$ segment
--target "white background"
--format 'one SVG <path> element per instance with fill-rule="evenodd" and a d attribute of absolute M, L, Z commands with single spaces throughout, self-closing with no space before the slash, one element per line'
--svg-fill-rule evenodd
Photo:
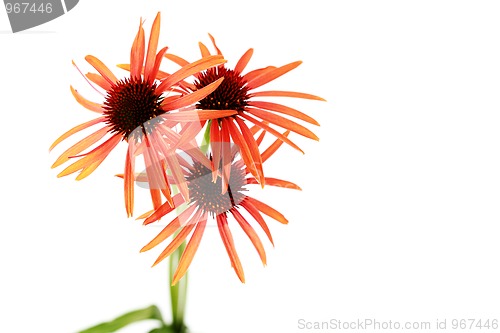
<path fill-rule="evenodd" d="M 208 228 L 191 268 L 187 324 L 195 333 L 224 332 L 301 332 L 297 320 L 319 321 L 373 318 L 382 321 L 431 321 L 457 318 L 500 319 L 499 223 L 500 181 L 500 3 L 496 1 L 223 1 L 107 1 L 83 0 L 65 16 L 23 33 L 11 34 L 5 11 L 0 11 L 1 152 L 0 293 L 0 332 L 74 332 L 131 310 L 156 303 L 169 318 L 167 263 L 150 268 L 160 249 L 142 254 L 138 250 L 159 231 L 125 216 L 121 181 L 111 175 L 122 171 L 124 159 L 123 144 L 89 178 L 77 183 L 73 177 L 56 178 L 58 171 L 49 167 L 69 142 L 49 154 L 48 147 L 64 131 L 95 116 L 74 102 L 68 86 L 73 85 L 95 101 L 100 101 L 70 63 L 73 59 L 85 73 L 90 70 L 83 57 L 91 53 L 108 64 L 127 63 L 131 45 L 141 16 L 146 19 L 147 36 L 157 10 L 162 12 L 161 46 L 168 45 L 172 52 L 194 61 L 199 57 L 197 41 L 210 42 L 206 33 L 212 33 L 232 66 L 249 47 L 256 49 L 248 69 L 303 60 L 301 67 L 275 81 L 270 87 L 318 94 L 329 101 L 325 103 L 282 98 L 274 100 L 307 112 L 322 124 L 313 130 L 320 136 L 320 143 L 297 136 L 292 137 L 306 152 L 305 156 L 286 146 L 266 166 L 267 175 L 291 180 L 302 186 L 303 192 L 274 189 L 252 192 L 289 217 L 288 227 L 268 220 L 275 239 L 275 248 L 266 243 L 268 266 L 264 269 L 249 241 L 232 225 L 248 281 L 242 285 L 234 275 L 216 228 Z M 122 332 L 144 332 L 155 323 L 141 323 Z"/>

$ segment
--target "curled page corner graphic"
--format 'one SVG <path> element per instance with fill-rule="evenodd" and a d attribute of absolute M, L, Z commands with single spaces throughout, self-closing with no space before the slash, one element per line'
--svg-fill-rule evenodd
<path fill-rule="evenodd" d="M 75 7 L 79 0 L 4 0 L 5 9 L 7 13 L 12 30 L 14 33 L 35 27 L 50 21 L 65 14 Z"/>

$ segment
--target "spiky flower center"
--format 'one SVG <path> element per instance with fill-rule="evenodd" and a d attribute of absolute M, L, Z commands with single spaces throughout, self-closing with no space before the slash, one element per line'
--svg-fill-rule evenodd
<path fill-rule="evenodd" d="M 220 65 L 219 67 L 211 68 L 201 73 L 197 80 L 194 83 L 197 89 L 202 88 L 214 82 L 218 79 L 224 77 L 224 79 L 217 89 L 206 97 L 198 102 L 196 106 L 199 109 L 230 110 L 243 111 L 249 98 L 248 95 L 248 88 L 244 79 L 239 73 Z"/>
<path fill-rule="evenodd" d="M 201 163 L 197 162 L 193 163 L 193 169 L 190 174 L 186 178 L 192 203 L 196 205 L 205 211 L 215 215 L 221 214 L 228 211 L 242 202 L 246 197 L 244 193 L 246 182 L 245 178 L 244 165 L 239 161 L 231 165 L 230 178 L 227 191 L 222 195 L 222 180 L 220 175 L 214 183 L 212 180 L 212 171 Z"/>
<path fill-rule="evenodd" d="M 121 80 L 114 84 L 108 92 L 104 105 L 104 113 L 108 124 L 112 127 L 112 131 L 120 134 L 127 138 L 133 133 L 133 137 L 142 136 L 143 133 L 149 133 L 159 121 L 158 116 L 165 112 L 160 107 L 163 97 L 156 92 L 156 83 L 151 84 L 143 81 L 142 77 L 134 77 Z"/>

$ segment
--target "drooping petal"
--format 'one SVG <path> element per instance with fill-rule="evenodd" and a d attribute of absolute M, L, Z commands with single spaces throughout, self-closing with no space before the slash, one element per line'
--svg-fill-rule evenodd
<path fill-rule="evenodd" d="M 251 203 L 246 200 L 244 200 L 239 204 L 247 210 L 250 214 L 259 224 L 266 234 L 272 245 L 274 246 L 274 244 L 272 236 L 267 224 L 257 208 L 251 204 Z"/>
<path fill-rule="evenodd" d="M 151 83 L 157 77 L 163 56 L 168 49 L 168 47 L 163 47 L 158 53 L 155 59 L 155 61 L 154 65 L 149 74 L 149 79 L 150 77 Z"/>
<path fill-rule="evenodd" d="M 183 252 L 176 270 L 173 276 L 172 285 L 174 285 L 183 277 L 191 263 L 196 252 L 198 248 L 202 237 L 204 232 L 207 221 L 207 217 L 206 215 L 201 218 L 198 224 L 197 224 L 192 236 Z"/>
<path fill-rule="evenodd" d="M 212 119 L 225 118 L 237 114 L 237 111 L 231 110 L 204 110 L 200 109 L 200 110 L 185 111 L 166 113 L 163 117 L 168 120 L 174 120 L 180 122 L 205 121 Z"/>
<path fill-rule="evenodd" d="M 258 77 L 264 74 L 264 73 L 268 73 L 271 72 L 277 68 L 274 66 L 266 66 L 268 67 L 253 70 L 247 73 L 243 76 L 243 79 L 248 82 L 251 81 L 257 77 Z"/>
<path fill-rule="evenodd" d="M 249 238 L 257 251 L 260 257 L 263 264 L 266 265 L 266 255 L 265 250 L 259 237 L 255 231 L 245 218 L 240 214 L 238 210 L 233 208 L 230 211 L 233 215 L 243 230 Z"/>
<path fill-rule="evenodd" d="M 55 168 L 69 160 L 70 157 L 81 153 L 81 152 L 97 142 L 105 136 L 109 132 L 109 127 L 105 127 L 91 134 L 78 142 L 69 148 L 61 154 L 51 167 L 51 168 Z"/>
<path fill-rule="evenodd" d="M 305 127 L 295 122 L 281 116 L 263 110 L 252 108 L 247 108 L 244 110 L 262 119 L 279 126 L 292 131 L 305 137 L 318 141 L 319 139 L 314 133 Z"/>
<path fill-rule="evenodd" d="M 89 127 L 99 123 L 101 122 L 105 122 L 106 119 L 104 117 L 100 117 L 76 126 L 66 132 L 62 135 L 56 140 L 54 142 L 49 149 L 49 151 L 51 150 L 61 142 L 70 136 Z"/>
<path fill-rule="evenodd" d="M 303 61 L 296 61 L 273 70 L 265 73 L 259 76 L 248 82 L 249 89 L 254 89 L 274 80 L 299 66 Z"/>
<path fill-rule="evenodd" d="M 221 129 L 221 142 L 222 164 L 222 194 L 226 193 L 229 184 L 231 167 L 231 149 L 230 134 L 228 126 L 223 123 Z"/>
<path fill-rule="evenodd" d="M 155 78 L 156 73 L 153 73 L 153 69 L 155 65 L 156 51 L 157 51 L 159 35 L 160 31 L 160 24 L 161 16 L 159 11 L 156 16 L 151 29 L 150 38 L 148 44 L 147 53 L 145 62 L 144 71 L 146 81 L 152 83 Z"/>
<path fill-rule="evenodd" d="M 272 134 L 278 138 L 304 154 L 304 152 L 295 144 L 286 137 L 263 122 L 256 119 L 246 114 L 242 113 L 238 115 L 259 126 L 263 129 Z"/>
<path fill-rule="evenodd" d="M 289 222 L 288 221 L 282 214 L 266 204 L 254 198 L 247 196 L 246 199 L 247 200 L 261 212 L 265 214 L 283 224 L 287 224 Z"/>
<path fill-rule="evenodd" d="M 138 32 L 136 36 L 132 45 L 130 56 L 130 69 L 131 77 L 139 77 L 143 69 L 144 58 L 145 54 L 145 41 L 144 30 L 142 26 L 142 19 L 141 19 Z"/>
<path fill-rule="evenodd" d="M 218 122 L 216 121 L 211 121 L 210 135 L 210 139 L 212 158 L 212 182 L 216 182 L 217 177 L 220 163 L 222 146 L 221 139 L 221 134 Z"/>
<path fill-rule="evenodd" d="M 131 217 L 133 215 L 134 203 L 134 177 L 135 161 L 135 157 L 133 151 L 133 145 L 129 143 L 129 148 L 128 148 L 125 161 L 124 178 L 124 195 L 125 205 L 127 217 Z"/>
<path fill-rule="evenodd" d="M 140 252 L 144 252 L 149 250 L 153 248 L 165 240 L 172 235 L 175 231 L 179 229 L 182 225 L 181 221 L 185 221 L 191 216 L 193 212 L 196 207 L 194 205 L 189 207 L 181 213 L 174 219 L 152 240 L 146 245 L 142 248 Z"/>
<path fill-rule="evenodd" d="M 231 262 L 233 268 L 241 282 L 243 283 L 245 282 L 244 273 L 241 263 L 235 248 L 234 243 L 231 232 L 230 232 L 227 221 L 227 217 L 223 214 L 220 214 L 216 216 L 217 221 L 218 229 L 227 252 Z"/>
<path fill-rule="evenodd" d="M 86 99 L 77 92 L 78 91 L 71 86 L 70 87 L 71 91 L 76 101 L 84 107 L 89 110 L 98 113 L 102 114 L 104 110 L 103 111 L 102 105 L 94 102 L 92 102 Z"/>
<path fill-rule="evenodd" d="M 246 66 L 250 60 L 253 54 L 253 50 L 251 47 L 249 50 L 248 49 L 239 60 L 235 67 L 234 66 L 234 71 L 238 73 L 242 73 Z"/>
<path fill-rule="evenodd" d="M 232 119 L 223 119 L 222 125 L 227 127 L 232 138 L 234 143 L 240 148 L 241 155 L 245 164 L 249 170 L 254 176 L 260 180 L 260 175 L 257 170 L 257 166 L 254 162 L 252 155 L 246 141 L 243 136 L 239 131 L 235 124 L 234 124 Z"/>
<path fill-rule="evenodd" d="M 210 56 L 199 60 L 189 64 L 183 67 L 168 77 L 158 86 L 157 91 L 162 92 L 168 89 L 180 81 L 181 81 L 190 76 L 214 66 L 222 64 L 228 62 L 223 57 L 216 55 L 218 56 Z"/>
<path fill-rule="evenodd" d="M 201 210 L 198 210 L 190 220 L 190 223 L 186 224 L 174 238 L 164 250 L 158 257 L 154 263 L 153 266 L 157 265 L 167 257 L 171 255 L 184 241 L 191 232 L 196 225 L 201 214 Z"/>
<path fill-rule="evenodd" d="M 263 168 L 263 161 L 262 161 L 257 142 L 256 141 L 250 130 L 241 118 L 235 117 L 236 120 L 241 130 L 243 137 L 247 144 L 249 149 L 252 156 L 253 162 L 257 171 L 258 177 L 257 178 L 262 187 L 264 187 L 265 183 Z"/>
<path fill-rule="evenodd" d="M 320 125 L 315 119 L 295 109 L 279 104 L 267 102 L 259 101 L 250 101 L 248 106 L 253 106 L 257 108 L 269 110 L 285 114 L 302 120 L 315 125 Z"/>
<path fill-rule="evenodd" d="M 320 97 L 315 95 L 297 92 L 287 91 L 260 91 L 258 92 L 253 92 L 249 95 L 250 99 L 252 97 L 265 97 L 269 96 L 276 97 L 289 97 L 307 99 L 323 101 L 327 101 L 326 100 Z"/>
<path fill-rule="evenodd" d="M 91 55 L 87 55 L 85 58 L 87 62 L 95 68 L 103 77 L 108 83 L 112 85 L 116 82 L 118 81 L 114 74 L 109 69 L 106 65 L 97 58 Z"/>

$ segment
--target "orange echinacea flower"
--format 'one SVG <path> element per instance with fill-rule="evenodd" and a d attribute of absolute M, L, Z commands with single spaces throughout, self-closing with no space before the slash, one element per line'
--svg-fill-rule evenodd
<path fill-rule="evenodd" d="M 166 165 L 170 168 L 174 178 L 180 181 L 177 185 L 184 197 L 188 198 L 187 187 L 182 184 L 179 164 L 170 148 L 178 143 L 173 138 L 170 127 L 182 122 L 199 121 L 232 115 L 234 111 L 221 110 L 217 113 L 194 109 L 172 112 L 192 105 L 212 92 L 222 81 L 218 81 L 190 94 L 180 94 L 176 87 L 179 82 L 194 74 L 225 62 L 222 56 L 207 57 L 183 67 L 164 80 L 157 80 L 159 68 L 168 47 L 163 48 L 157 53 L 160 25 L 160 13 L 158 13 L 152 25 L 148 46 L 146 52 L 144 32 L 141 19 L 138 32 L 133 42 L 130 57 L 130 76 L 119 80 L 107 66 L 94 56 L 89 55 L 84 58 L 98 73 L 88 73 L 85 77 L 97 85 L 104 93 L 97 89 L 106 98 L 102 104 L 88 101 L 71 86 L 71 91 L 76 101 L 87 109 L 97 113 L 99 117 L 72 128 L 57 139 L 51 146 L 50 150 L 72 135 L 95 125 L 101 125 L 100 129 L 85 137 L 62 153 L 52 166 L 53 169 L 73 159 L 73 163 L 58 174 L 59 178 L 79 171 L 77 180 L 83 179 L 92 173 L 118 144 L 122 140 L 128 142 L 128 149 L 125 160 L 124 187 L 125 206 L 128 217 L 133 214 L 134 192 L 134 174 L 135 158 L 139 155 L 143 155 L 154 208 L 162 205 L 161 192 L 171 204 L 173 204 L 168 181 L 165 171 Z"/>
<path fill-rule="evenodd" d="M 299 66 L 302 61 L 298 61 L 279 67 L 270 66 L 243 73 L 253 54 L 253 49 L 249 49 L 239 60 L 233 70 L 223 64 L 206 70 L 195 75 L 196 80 L 192 83 L 184 82 L 180 85 L 186 93 L 197 91 L 208 86 L 220 78 L 225 78 L 220 86 L 207 96 L 196 103 L 196 108 L 208 110 L 237 110 L 237 115 L 219 117 L 219 121 L 209 121 L 211 149 L 215 162 L 219 161 L 220 155 L 222 150 L 220 145 L 231 140 L 240 148 L 242 158 L 246 166 L 263 187 L 265 180 L 263 173 L 261 157 L 256 141 L 246 124 L 251 123 L 272 134 L 301 152 L 304 153 L 295 143 L 270 126 L 272 124 L 314 140 L 319 139 L 311 130 L 279 114 L 293 117 L 314 125 L 320 125 L 315 119 L 293 108 L 280 104 L 259 100 L 255 98 L 268 97 L 290 97 L 323 101 L 324 99 L 314 95 L 298 92 L 273 90 L 261 91 L 254 91 L 258 88 L 274 80 Z M 184 58 L 171 54 L 165 54 L 165 57 L 182 66 L 189 64 Z M 188 134 L 196 134 L 200 129 L 194 123 L 186 126 L 192 129 L 185 131 L 186 140 L 191 138 Z M 211 57 L 210 51 L 204 44 L 199 43 L 200 50 L 203 57 Z M 223 55 L 210 34 L 211 40 L 218 55 Z M 227 184 L 229 174 L 224 174 L 223 181 L 223 192 Z M 158 77 L 162 78 L 166 73 L 160 71 Z M 213 170 L 217 170 L 217 165 L 213 165 Z"/>
<path fill-rule="evenodd" d="M 159 256 L 153 266 L 157 264 L 170 255 L 193 233 L 183 252 L 173 278 L 172 285 L 176 284 L 186 272 L 198 248 L 208 220 L 210 216 L 216 220 L 219 232 L 233 268 L 241 281 L 245 281 L 243 269 L 235 247 L 232 235 L 228 223 L 228 215 L 232 215 L 251 241 L 256 249 L 263 264 L 266 265 L 266 254 L 262 243 L 255 230 L 239 209 L 241 208 L 247 212 L 265 232 L 271 243 L 273 243 L 270 231 L 262 215 L 262 213 L 284 224 L 288 223 L 287 219 L 275 209 L 245 193 L 247 184 L 258 184 L 257 180 L 251 175 L 241 159 L 235 159 L 238 146 L 233 146 L 231 151 L 232 157 L 229 165 L 230 179 L 226 193 L 221 193 L 222 180 L 220 172 L 215 182 L 212 179 L 212 169 L 196 161 L 184 169 L 190 195 L 190 200 L 186 201 L 178 194 L 172 198 L 177 208 L 184 204 L 185 209 L 173 220 L 150 242 L 142 248 L 141 252 L 150 250 L 178 231 L 174 238 Z M 143 215 L 145 225 L 155 222 L 175 209 L 166 203 L 154 211 Z M 269 185 L 301 190 L 298 186 L 291 182 L 279 179 L 266 177 L 265 181 Z M 284 141 L 277 140 L 261 154 L 263 163 L 279 148 Z M 288 137 L 288 131 L 281 135 Z"/>

